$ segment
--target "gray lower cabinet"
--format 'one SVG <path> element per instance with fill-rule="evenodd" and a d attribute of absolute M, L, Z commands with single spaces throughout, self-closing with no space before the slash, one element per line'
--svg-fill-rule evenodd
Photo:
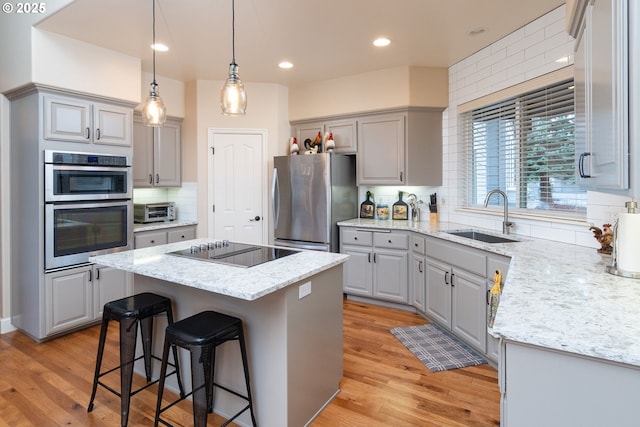
<path fill-rule="evenodd" d="M 404 304 L 408 304 L 408 244 L 409 236 L 405 233 L 401 233 L 386 231 L 376 231 L 357 229 L 347 229 L 341 228 L 341 252 L 350 255 L 344 267 L 344 292 L 352 295 L 368 297 Z"/>
<path fill-rule="evenodd" d="M 169 243 L 174 243 L 185 240 L 195 239 L 196 231 L 196 225 L 171 228 L 147 231 L 134 232 L 134 248 L 136 249 L 161 245 Z"/>
<path fill-rule="evenodd" d="M 68 331 L 94 322 L 102 317 L 103 307 L 105 303 L 131 295 L 132 291 L 131 273 L 99 265 L 89 265 L 75 268 L 45 274 L 45 337 Z"/>
<path fill-rule="evenodd" d="M 486 254 L 482 251 L 473 249 L 460 245 L 435 238 L 427 238 L 426 244 L 427 262 L 427 275 L 426 314 L 441 325 L 449 329 L 466 342 L 485 353 L 487 332 L 486 325 Z"/>

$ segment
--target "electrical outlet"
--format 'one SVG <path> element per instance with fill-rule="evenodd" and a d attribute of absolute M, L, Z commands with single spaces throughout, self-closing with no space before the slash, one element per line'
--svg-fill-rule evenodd
<path fill-rule="evenodd" d="M 311 282 L 307 282 L 299 286 L 299 299 L 301 299 L 311 294 Z"/>

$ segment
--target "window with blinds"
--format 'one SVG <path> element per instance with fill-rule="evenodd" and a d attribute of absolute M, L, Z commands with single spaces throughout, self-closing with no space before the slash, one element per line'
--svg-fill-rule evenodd
<path fill-rule="evenodd" d="M 483 205 L 486 194 L 493 189 L 500 189 L 508 195 L 509 207 L 531 213 L 550 213 L 583 218 L 586 213 L 586 191 L 580 188 L 576 177 L 575 164 L 574 121 L 574 103 L 573 78 L 491 104 L 461 114 L 460 131 L 464 166 L 462 180 L 463 206 L 472 207 Z M 492 196 L 489 205 L 502 205 L 502 198 Z"/>

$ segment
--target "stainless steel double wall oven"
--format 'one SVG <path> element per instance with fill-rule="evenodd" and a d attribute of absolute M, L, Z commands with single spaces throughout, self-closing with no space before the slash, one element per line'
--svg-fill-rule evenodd
<path fill-rule="evenodd" d="M 44 151 L 45 239 L 45 270 L 49 270 L 88 262 L 89 256 L 130 249 L 133 221 L 131 167 L 130 156 L 48 150 Z"/>

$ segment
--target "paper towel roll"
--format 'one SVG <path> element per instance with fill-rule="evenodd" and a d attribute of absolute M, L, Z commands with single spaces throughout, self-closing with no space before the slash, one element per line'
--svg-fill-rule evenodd
<path fill-rule="evenodd" d="M 640 214 L 624 213 L 620 213 L 618 218 L 617 237 L 617 265 L 618 269 L 628 272 L 640 272 Z"/>

